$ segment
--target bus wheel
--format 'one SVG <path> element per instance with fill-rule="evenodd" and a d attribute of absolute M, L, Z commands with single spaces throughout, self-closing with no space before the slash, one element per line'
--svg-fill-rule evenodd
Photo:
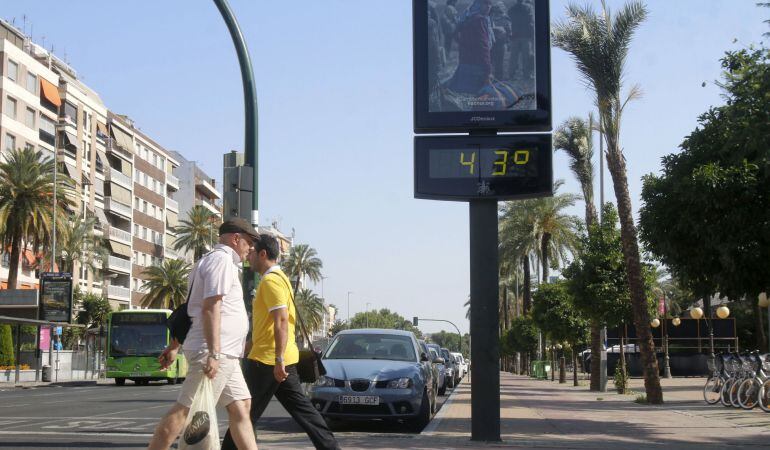
<path fill-rule="evenodd" d="M 172 377 L 174 378 L 167 378 L 167 383 L 170 385 L 178 384 L 176 383 L 178 382 L 176 377 Z"/>
<path fill-rule="evenodd" d="M 115 378 L 115 383 L 117 386 L 121 386 L 125 385 L 125 378 Z"/>

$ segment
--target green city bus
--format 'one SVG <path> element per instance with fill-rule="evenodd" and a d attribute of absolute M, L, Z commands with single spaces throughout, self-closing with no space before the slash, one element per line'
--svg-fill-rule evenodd
<path fill-rule="evenodd" d="M 166 370 L 161 370 L 158 358 L 165 347 L 169 344 L 170 336 L 166 324 L 167 317 L 171 314 L 171 310 L 157 309 L 146 310 L 126 310 L 111 312 L 108 316 L 108 328 L 106 370 L 106 378 L 115 378 L 115 383 L 120 386 L 125 384 L 126 379 L 133 380 L 136 384 L 145 385 L 154 380 L 165 380 L 170 384 L 175 384 L 180 379 L 185 377 L 188 369 L 187 362 L 183 355 L 179 353 L 175 362 Z"/>

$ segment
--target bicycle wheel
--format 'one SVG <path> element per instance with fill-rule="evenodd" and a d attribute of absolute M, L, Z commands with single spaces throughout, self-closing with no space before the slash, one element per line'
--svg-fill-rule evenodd
<path fill-rule="evenodd" d="M 704 384 L 703 393 L 704 399 L 706 403 L 712 405 L 718 403 L 720 400 L 720 395 L 722 387 L 724 380 L 720 377 L 716 377 L 712 376 L 707 379 L 705 386 Z"/>
<path fill-rule="evenodd" d="M 765 412 L 770 412 L 770 379 L 764 381 L 761 385 L 759 389 L 758 396 L 758 406 Z"/>
<path fill-rule="evenodd" d="M 738 389 L 737 397 L 739 405 L 742 408 L 748 410 L 752 409 L 757 406 L 757 394 L 759 386 L 759 381 L 754 378 L 743 380 Z"/>
<path fill-rule="evenodd" d="M 727 407 L 732 406 L 729 399 L 730 394 L 729 393 L 732 385 L 735 381 L 735 379 L 731 377 L 724 382 L 720 391 L 720 402 L 723 406 Z"/>
<path fill-rule="evenodd" d="M 735 408 L 740 408 L 740 404 L 738 402 L 738 391 L 741 384 L 744 380 L 743 378 L 739 378 L 732 384 L 729 393 L 729 405 Z"/>

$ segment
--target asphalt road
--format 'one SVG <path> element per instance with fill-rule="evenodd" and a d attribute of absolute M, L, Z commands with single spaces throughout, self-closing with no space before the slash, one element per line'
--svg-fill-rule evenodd
<path fill-rule="evenodd" d="M 26 389 L 0 386 L 0 448 L 27 449 L 136 449 L 145 447 L 157 422 L 176 398 L 180 387 L 158 383 L 140 387 L 128 382 L 122 387 L 106 384 L 79 386 L 46 386 Z M 310 445 L 310 441 L 275 398 L 269 405 L 259 423 L 258 441 L 261 449 L 292 447 L 291 442 L 303 447 Z M 343 422 L 334 426 L 335 434 L 341 436 L 354 435 L 388 434 L 394 438 L 409 433 L 402 424 L 375 422 Z M 222 436 L 227 426 L 227 417 L 224 410 L 219 410 L 218 419 Z M 447 396 L 438 396 L 439 406 L 446 400 Z"/>

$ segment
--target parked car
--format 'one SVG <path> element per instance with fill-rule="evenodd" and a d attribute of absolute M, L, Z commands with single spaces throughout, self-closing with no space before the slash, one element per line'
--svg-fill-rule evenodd
<path fill-rule="evenodd" d="M 453 388 L 456 384 L 457 368 L 457 364 L 455 360 L 453 355 L 445 348 L 441 348 L 441 352 L 445 360 L 446 371 L 447 385 L 448 388 Z"/>
<path fill-rule="evenodd" d="M 340 330 L 323 355 L 323 363 L 327 372 L 310 389 L 309 395 L 315 408 L 327 419 L 378 420 L 404 420 L 413 430 L 420 430 L 430 422 L 435 406 L 437 393 L 434 387 L 433 371 L 428 355 L 422 348 L 412 332 L 401 330 L 371 329 Z"/>
<path fill-rule="evenodd" d="M 417 341 L 421 348 L 421 361 L 424 353 L 427 357 L 427 361 L 422 362 L 428 366 L 429 366 L 432 373 L 432 378 L 433 388 L 437 396 L 439 387 L 438 383 L 439 375 L 440 375 L 438 366 L 433 362 L 434 358 L 431 354 L 430 350 L 427 345 L 425 341 L 421 339 Z M 434 410 L 431 412 L 435 412 L 435 401 L 434 404 Z"/>
<path fill-rule="evenodd" d="M 458 364 L 459 379 L 463 378 L 467 372 L 467 365 L 466 365 L 462 354 L 458 352 L 454 352 L 452 353 L 456 360 Z"/>
<path fill-rule="evenodd" d="M 446 390 L 447 386 L 446 367 L 444 358 L 441 352 L 441 348 L 436 344 L 427 344 L 428 348 L 431 352 L 432 362 L 437 366 L 439 374 L 437 383 L 438 389 L 438 395 L 445 395 Z"/>

